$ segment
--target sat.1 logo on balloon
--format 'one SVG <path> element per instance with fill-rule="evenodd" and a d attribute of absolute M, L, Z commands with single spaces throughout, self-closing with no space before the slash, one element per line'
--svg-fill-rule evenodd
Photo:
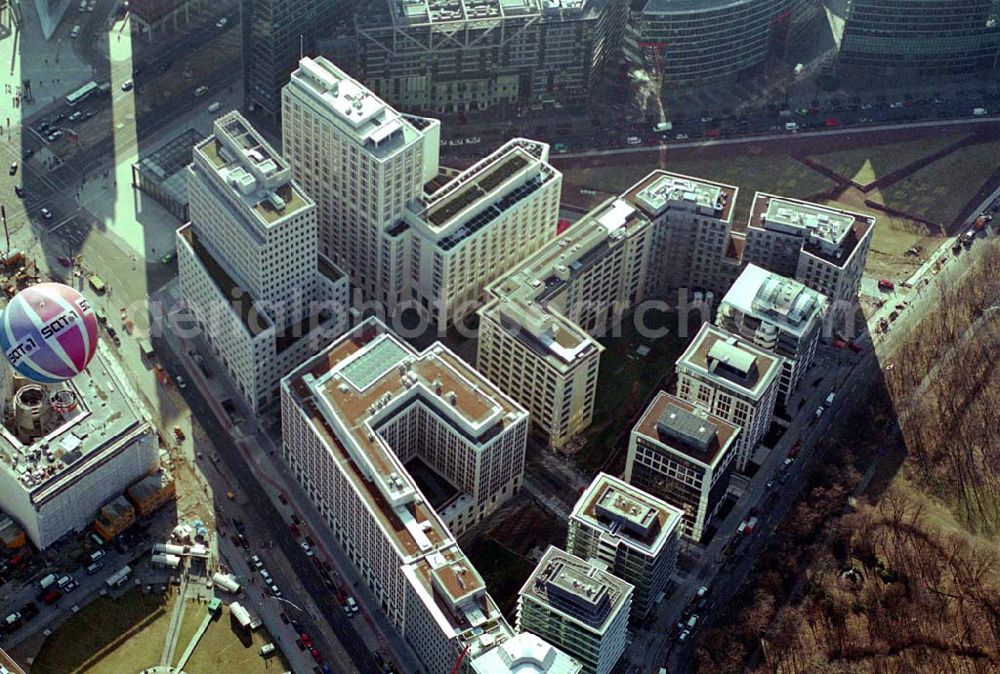
<path fill-rule="evenodd" d="M 79 292 L 68 286 L 56 283 L 41 283 L 22 290 L 9 302 L 0 315 L 0 345 L 9 363 L 18 374 L 38 383 L 51 384 L 70 379 L 85 369 L 95 354 L 97 346 L 98 327 L 96 315 L 88 300 Z"/>

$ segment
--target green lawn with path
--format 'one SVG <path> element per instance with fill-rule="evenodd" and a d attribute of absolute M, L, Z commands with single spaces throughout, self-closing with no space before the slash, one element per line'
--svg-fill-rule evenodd
<path fill-rule="evenodd" d="M 1000 164 L 1000 141 L 966 146 L 920 170 L 908 178 L 881 190 L 882 204 L 941 224 L 947 228 L 954 223 L 964 206 L 970 202 Z"/>
<path fill-rule="evenodd" d="M 904 142 L 877 144 L 862 148 L 812 155 L 810 159 L 861 185 L 867 185 L 882 177 L 907 166 L 938 151 L 959 140 L 967 134 L 956 132 L 952 132 L 933 137 Z"/>

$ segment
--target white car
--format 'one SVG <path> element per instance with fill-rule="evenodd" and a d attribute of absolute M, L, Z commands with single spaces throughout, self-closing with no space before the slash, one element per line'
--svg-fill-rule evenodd
<path fill-rule="evenodd" d="M 301 542 L 301 546 L 303 550 L 308 557 L 313 557 L 315 553 L 314 552 L 311 547 L 307 542 Z"/>
<path fill-rule="evenodd" d="M 682 631 L 678 637 L 678 642 L 683 642 L 687 640 L 687 639 L 690 635 L 690 630 L 686 629 Z"/>
<path fill-rule="evenodd" d="M 121 90 L 125 92 L 132 90 L 134 87 L 134 81 L 131 79 L 124 81 L 121 86 Z"/>
<path fill-rule="evenodd" d="M 203 95 L 208 92 L 208 87 L 203 85 L 196 88 L 194 92 L 194 97 L 199 97 Z"/>
<path fill-rule="evenodd" d="M 72 39 L 76 39 L 79 35 L 81 31 L 81 27 L 78 25 L 74 25 L 71 30 L 70 32 L 70 36 Z"/>
<path fill-rule="evenodd" d="M 40 214 L 46 219 L 51 219 L 53 216 L 52 212 L 48 209 L 44 207 L 43 206 L 40 210 Z"/>
<path fill-rule="evenodd" d="M 228 19 L 224 17 L 218 20 L 216 24 L 216 27 L 220 29 L 225 28 L 228 23 Z"/>

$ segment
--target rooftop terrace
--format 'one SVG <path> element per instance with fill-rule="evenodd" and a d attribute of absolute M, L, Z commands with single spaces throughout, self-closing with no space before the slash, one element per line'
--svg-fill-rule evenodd
<path fill-rule="evenodd" d="M 874 217 L 796 200 L 757 192 L 751 211 L 750 226 L 803 237 L 803 250 L 837 266 L 845 266 L 859 243 L 874 227 Z"/>
<path fill-rule="evenodd" d="M 759 398 L 779 373 L 782 363 L 782 359 L 718 327 L 705 323 L 677 362 L 678 367 L 685 367 L 731 389 L 735 388 L 754 398 Z"/>
<path fill-rule="evenodd" d="M 535 599 L 552 610 L 560 613 L 596 631 L 601 631 L 611 622 L 629 599 L 633 590 L 631 585 L 577 557 L 550 545 L 520 591 L 521 596 Z"/>
<path fill-rule="evenodd" d="M 196 145 L 194 150 L 196 161 L 201 157 L 201 166 L 214 171 L 218 177 L 218 181 L 261 225 L 270 226 L 285 218 L 291 217 L 313 204 L 312 200 L 297 188 L 292 182 L 290 166 L 238 112 L 232 112 L 216 120 L 214 126 L 214 135 Z"/>
<path fill-rule="evenodd" d="M 739 428 L 717 416 L 705 412 L 682 400 L 664 392 L 660 392 L 647 408 L 634 428 L 634 432 L 688 458 L 709 467 L 714 466 L 723 455 L 735 442 Z M 675 420 L 679 420 L 681 433 L 670 432 Z M 697 418 L 698 422 L 693 427 L 691 417 Z M 685 439 L 685 435 L 691 436 L 692 440 Z"/>
<path fill-rule="evenodd" d="M 689 208 L 694 208 L 707 215 L 730 223 L 738 191 L 736 187 L 679 174 L 658 170 L 651 173 L 630 189 L 622 198 L 651 218 L 659 216 L 674 203 L 679 203 Z"/>
<path fill-rule="evenodd" d="M 773 273 L 750 263 L 743 271 L 722 300 L 722 304 L 731 306 L 743 313 L 768 322 L 792 334 L 801 334 L 823 310 L 826 300 L 825 296 L 796 280 Z"/>
<path fill-rule="evenodd" d="M 650 554 L 656 554 L 663 546 L 680 521 L 682 514 L 680 510 L 653 496 L 619 479 L 600 472 L 583 493 L 574 507 L 571 517 L 585 522 L 591 526 L 602 529 L 632 546 Z"/>

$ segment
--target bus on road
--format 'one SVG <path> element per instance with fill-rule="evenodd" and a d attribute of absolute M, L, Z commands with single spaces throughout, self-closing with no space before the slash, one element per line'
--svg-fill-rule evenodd
<path fill-rule="evenodd" d="M 78 103 L 99 90 L 97 82 L 91 81 L 66 96 L 66 103 L 71 106 L 74 106 Z"/>

